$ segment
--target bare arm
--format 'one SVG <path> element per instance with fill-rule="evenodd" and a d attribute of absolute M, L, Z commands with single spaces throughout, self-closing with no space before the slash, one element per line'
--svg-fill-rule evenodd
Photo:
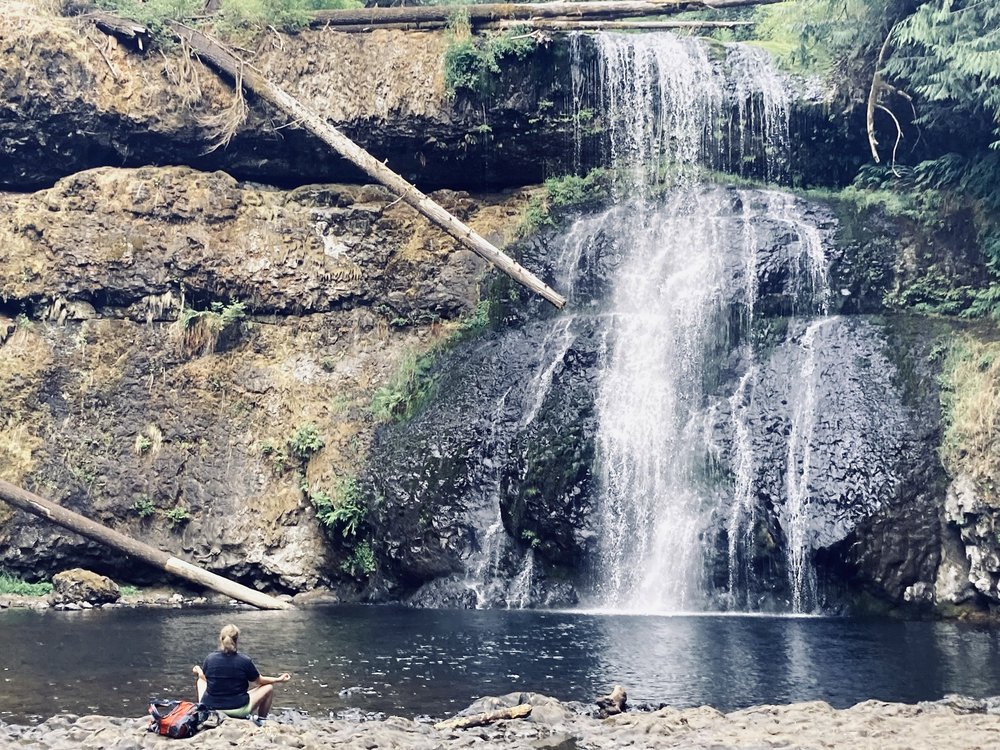
<path fill-rule="evenodd" d="M 272 677 L 261 675 L 259 675 L 258 679 L 250 683 L 249 684 L 251 688 L 283 682 L 290 680 L 290 675 L 287 673 L 283 673 L 276 677 Z"/>

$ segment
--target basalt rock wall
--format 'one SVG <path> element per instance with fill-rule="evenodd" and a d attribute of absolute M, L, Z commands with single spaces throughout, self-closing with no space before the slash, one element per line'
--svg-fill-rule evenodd
<path fill-rule="evenodd" d="M 289 591 L 342 583 L 353 596 L 352 579 L 338 568 L 352 545 L 330 544 L 310 497 L 330 495 L 353 475 L 376 426 L 369 405 L 374 392 L 393 377 L 404 359 L 446 335 L 449 322 L 474 309 L 483 262 L 429 227 L 416 213 L 379 187 L 319 185 L 288 192 L 241 184 L 227 175 L 179 167 L 83 171 L 35 194 L 0 194 L 0 332 L 1 476 L 110 526 L 250 584 Z M 4 511 L 0 528 L 0 567 L 33 579 L 77 564 L 140 583 L 156 574 L 21 512 Z M 488 236 L 498 238 L 518 220 L 523 197 L 477 201 L 460 194 L 440 193 L 434 197 Z M 309 424 L 315 427 L 323 448 L 297 457 L 289 442 Z"/>
<path fill-rule="evenodd" d="M 380 31 L 352 34 L 320 29 L 289 35 L 266 34 L 248 43 L 253 64 L 269 78 L 421 188 L 486 189 L 536 184 L 548 177 L 600 166 L 605 155 L 607 123 L 602 122 L 593 89 L 574 89 L 574 77 L 594 66 L 592 46 L 584 39 L 572 54 L 568 34 L 537 43 L 528 55 L 503 57 L 500 73 L 489 73 L 473 88 L 449 89 L 444 70 L 445 53 L 453 38 L 447 33 Z M 0 147 L 5 167 L 0 173 L 0 187 L 19 190 L 41 188 L 77 171 L 101 166 L 188 165 L 204 171 L 224 170 L 235 177 L 289 187 L 320 182 L 365 182 L 359 170 L 265 103 L 250 97 L 247 119 L 222 146 L 221 128 L 237 106 L 231 87 L 198 62 L 165 43 L 143 52 L 98 31 L 86 17 L 62 18 L 38 14 L 29 3 L 14 3 L 0 21 Z M 864 131 L 815 95 L 803 93 L 791 113 L 790 128 L 798 144 L 789 166 L 793 181 L 805 184 L 838 184 L 856 167 L 861 148 L 843 148 Z"/>

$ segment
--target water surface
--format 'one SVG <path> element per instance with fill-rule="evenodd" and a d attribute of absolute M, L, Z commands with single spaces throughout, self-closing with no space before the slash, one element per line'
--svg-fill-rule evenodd
<path fill-rule="evenodd" d="M 194 697 L 190 667 L 214 647 L 219 628 L 230 621 L 242 628 L 241 647 L 266 675 L 290 671 L 294 680 L 279 687 L 276 704 L 321 716 L 351 708 L 406 716 L 451 714 L 481 696 L 525 690 L 586 702 L 622 683 L 632 701 L 684 707 L 708 704 L 726 711 L 755 704 L 823 700 L 841 708 L 869 698 L 907 702 L 939 699 L 950 692 L 979 697 L 1000 694 L 1000 631 L 954 623 L 862 621 L 842 619 L 733 616 L 632 616 L 565 612 L 416 610 L 393 607 L 347 606 L 287 612 L 233 610 L 97 610 L 74 612 L 10 610 L 0 613 L 0 721 L 37 721 L 58 712 L 142 715 L 149 697 Z"/>

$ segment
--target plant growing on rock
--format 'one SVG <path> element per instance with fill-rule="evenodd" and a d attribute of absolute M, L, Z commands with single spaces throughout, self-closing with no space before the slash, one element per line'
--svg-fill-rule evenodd
<path fill-rule="evenodd" d="M 367 516 L 368 509 L 355 479 L 351 477 L 338 479 L 332 496 L 322 489 L 308 494 L 315 507 L 319 520 L 330 528 L 339 529 L 343 537 L 354 537 Z"/>
<path fill-rule="evenodd" d="M 479 95 L 487 93 L 494 77 L 502 72 L 501 62 L 507 58 L 524 59 L 534 52 L 536 45 L 535 38 L 527 34 L 524 29 L 509 29 L 498 33 L 479 36 L 472 36 L 468 15 L 459 10 L 455 12 L 449 20 L 449 30 L 452 40 L 444 55 L 445 83 L 448 93 L 453 97 L 460 89 Z"/>
<path fill-rule="evenodd" d="M 309 423 L 300 426 L 288 441 L 287 445 L 291 455 L 306 463 L 311 457 L 326 445 L 315 424 Z"/>
<path fill-rule="evenodd" d="M 143 434 L 136 435 L 134 446 L 134 453 L 137 455 L 143 455 L 149 452 L 149 451 L 152 446 L 152 440 L 147 436 Z"/>
<path fill-rule="evenodd" d="M 380 389 L 373 395 L 370 410 L 376 420 L 383 423 L 407 421 L 415 415 L 435 390 L 438 378 L 433 372 L 436 353 L 432 352 L 421 356 L 411 356 L 405 359 L 400 369 L 390 383 Z"/>
<path fill-rule="evenodd" d="M 526 529 L 521 533 L 522 539 L 533 549 L 540 547 L 541 541 L 537 533 L 532 530 Z"/>
<path fill-rule="evenodd" d="M 233 302 L 225 306 L 220 302 L 212 302 L 209 310 L 196 310 L 189 308 L 182 310 L 176 323 L 178 336 L 182 353 L 188 356 L 209 355 L 219 349 L 221 344 L 238 341 L 247 328 L 245 306 L 242 302 Z"/>
<path fill-rule="evenodd" d="M 188 522 L 191 518 L 191 515 L 189 511 L 186 507 L 178 505 L 164 512 L 164 516 L 173 528 Z"/>
<path fill-rule="evenodd" d="M 594 168 L 586 176 L 569 175 L 547 179 L 544 184 L 546 194 L 531 196 L 525 209 L 519 226 L 515 232 L 516 237 L 526 237 L 537 232 L 546 226 L 556 226 L 570 211 L 596 207 L 609 199 L 611 195 L 611 174 L 603 168 Z"/>
<path fill-rule="evenodd" d="M 51 583 L 46 582 L 30 583 L 3 570 L 0 570 L 0 594 L 20 596 L 45 596 L 52 592 L 53 587 Z"/>
<path fill-rule="evenodd" d="M 374 553 L 368 541 L 362 541 L 353 548 L 348 558 L 342 562 L 340 567 L 342 571 L 353 577 L 359 577 L 363 575 L 369 577 L 376 571 L 377 565 Z"/>
<path fill-rule="evenodd" d="M 144 495 L 134 501 L 130 508 L 141 520 L 145 520 L 156 513 L 156 506 L 152 499 Z"/>

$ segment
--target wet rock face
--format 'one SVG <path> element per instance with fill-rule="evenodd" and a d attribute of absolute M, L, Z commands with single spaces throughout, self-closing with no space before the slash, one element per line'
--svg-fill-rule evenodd
<path fill-rule="evenodd" d="M 512 582 L 532 563 L 537 574 L 523 593 L 523 604 L 564 604 L 577 599 L 572 587 L 560 584 L 558 578 L 579 576 L 585 548 L 593 537 L 587 519 L 593 434 L 585 427 L 592 418 L 592 397 L 587 386 L 586 351 L 569 354 L 557 371 L 549 374 L 555 386 L 545 391 L 551 398 L 532 403 L 541 394 L 531 386 L 538 373 L 540 350 L 549 326 L 536 320 L 512 333 L 499 332 L 461 346 L 439 363 L 434 397 L 413 421 L 382 428 L 373 447 L 367 476 L 380 500 L 376 528 L 387 545 L 385 571 L 401 588 L 397 595 L 406 595 L 422 586 L 413 601 L 441 601 L 441 594 L 423 585 L 436 576 L 452 576 L 447 599 L 466 599 L 461 589 L 475 588 L 478 605 L 503 606 L 510 601 Z"/>
<path fill-rule="evenodd" d="M 761 608 L 787 609 L 789 597 L 789 545 L 799 544 L 809 567 L 816 565 L 819 588 L 816 605 L 836 609 L 852 605 L 859 590 L 895 605 L 925 607 L 932 599 L 943 552 L 940 504 L 945 475 L 936 454 L 940 414 L 932 350 L 941 326 L 889 318 L 841 315 L 796 317 L 810 312 L 803 286 L 823 283 L 802 270 L 802 242 L 789 234 L 789 217 L 765 213 L 752 227 L 757 241 L 753 266 L 727 259 L 722 278 L 739 287 L 749 266 L 757 273 L 753 369 L 739 417 L 746 424 L 748 447 L 736 445 L 732 396 L 747 366 L 739 341 L 715 363 L 705 410 L 713 455 L 706 463 L 703 492 L 730 493 L 740 449 L 752 453 L 755 524 L 737 562 Z M 595 406 L 603 339 L 598 325 L 573 321 L 543 318 L 545 311 L 497 302 L 498 316 L 507 323 L 485 340 L 469 345 L 442 361 L 440 388 L 417 420 L 386 429 L 375 443 L 373 465 L 394 469 L 370 474 L 386 501 L 385 537 L 399 539 L 426 508 L 433 508 L 409 550 L 399 549 L 399 569 L 448 576 L 450 593 L 443 599 L 419 576 L 406 583 L 421 588 L 416 600 L 444 601 L 463 596 L 462 586 L 475 588 L 480 604 L 542 603 L 552 598 L 571 601 L 592 586 L 601 488 L 595 442 L 598 427 Z M 572 284 L 576 309 L 584 309 L 602 296 L 621 258 L 599 232 L 580 262 Z M 712 596 L 725 601 L 731 566 L 726 513 L 709 524 L 704 548 Z M 838 227 L 830 212 L 819 206 L 795 207 L 799 219 L 826 236 L 833 267 L 847 267 L 829 240 Z M 731 212 L 741 217 L 746 204 L 775 204 L 773 194 L 744 190 L 727 193 Z M 559 248 L 530 244 L 522 248 L 529 262 L 554 261 Z M 511 594 L 518 577 L 533 580 L 528 593 Z M 852 296 L 829 296 L 831 313 Z M 838 278 L 851 290 L 847 270 Z"/>

